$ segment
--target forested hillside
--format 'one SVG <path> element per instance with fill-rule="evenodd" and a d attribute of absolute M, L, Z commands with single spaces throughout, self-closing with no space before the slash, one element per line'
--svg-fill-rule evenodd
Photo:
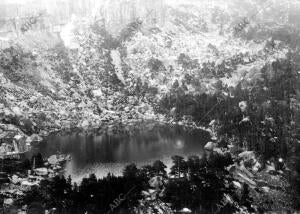
<path fill-rule="evenodd" d="M 281 203 L 282 208 L 299 209 L 300 138 L 300 23 L 299 18 L 300 2 L 288 0 L 280 1 L 239 0 L 221 1 L 174 1 L 168 0 L 145 4 L 141 1 L 120 1 L 104 2 L 98 5 L 89 16 L 78 15 L 69 20 L 59 33 L 47 32 L 30 27 L 9 41 L 10 46 L 0 49 L 0 140 L 20 135 L 32 142 L 35 135 L 45 136 L 54 131 L 75 128 L 91 129 L 110 123 L 128 123 L 141 120 L 151 120 L 197 127 L 209 127 L 218 146 L 236 156 L 245 151 L 253 151 L 262 168 L 276 163 L 283 158 L 288 169 L 288 176 L 276 177 L 280 182 L 287 179 L 293 187 L 292 195 L 293 205 Z M 288 191 L 279 190 L 267 192 L 271 205 L 260 209 L 276 209 L 277 194 L 288 194 Z M 276 179 L 264 174 L 258 175 L 260 180 Z M 249 161 L 248 169 L 254 167 L 254 163 Z"/>

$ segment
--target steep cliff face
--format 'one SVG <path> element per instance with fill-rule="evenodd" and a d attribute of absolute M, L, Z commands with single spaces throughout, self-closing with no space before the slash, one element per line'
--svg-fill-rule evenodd
<path fill-rule="evenodd" d="M 165 0 L 144 1 L 138 0 L 127 1 L 129 0 L 104 0 L 100 1 L 92 0 L 55 0 L 51 1 L 43 0 L 35 0 L 13 1 L 5 0 L 0 3 L 0 18 L 1 22 L 0 27 L 1 31 L 16 31 L 20 30 L 21 26 L 28 16 L 35 16 L 40 13 L 44 14 L 37 23 L 38 27 L 33 28 L 36 30 L 46 30 L 53 31 L 53 28 L 57 25 L 63 25 L 69 22 L 73 15 L 80 17 L 91 17 L 93 16 L 98 19 L 101 18 L 105 19 L 108 27 L 113 31 L 117 31 L 117 29 L 127 24 L 137 18 L 146 18 L 147 22 L 153 22 L 154 19 L 162 24 L 163 21 Z M 41 26 L 41 23 L 48 23 L 48 26 Z"/>
<path fill-rule="evenodd" d="M 189 15 L 193 14 L 199 17 L 199 9 L 201 14 L 201 18 L 207 21 L 207 26 L 212 27 L 211 22 L 217 19 L 220 25 L 241 21 L 245 16 L 254 21 L 263 23 L 271 21 L 272 23 L 276 19 L 278 24 L 284 24 L 288 23 L 295 26 L 299 26 L 298 20 L 299 16 L 297 12 L 299 7 L 300 3 L 296 1 L 269 1 L 265 2 L 259 1 L 239 1 L 235 0 L 225 1 L 215 0 L 211 1 L 207 0 L 200 1 L 192 0 L 183 1 L 165 0 L 153 0 L 149 1 L 137 0 L 54 0 L 50 1 L 46 0 L 32 0 L 16 1 L 5 0 L 0 3 L 0 37 L 22 36 L 23 33 L 22 28 L 28 21 L 28 17 L 35 17 L 41 14 L 36 23 L 32 24 L 28 29 L 34 31 L 46 31 L 54 34 L 61 31 L 61 28 L 71 21 L 73 17 L 82 18 L 86 17 L 98 20 L 105 20 L 106 29 L 116 36 L 124 26 L 137 19 L 143 20 L 144 25 L 164 27 L 171 17 L 166 13 L 172 8 L 179 11 L 185 10 Z M 176 20 L 185 21 L 183 16 Z M 188 25 L 192 23 L 184 23 Z"/>
<path fill-rule="evenodd" d="M 103 20 L 107 30 L 115 36 L 119 34 L 121 29 L 131 22 L 137 19 L 141 19 L 146 25 L 163 25 L 165 21 L 165 17 L 166 5 L 165 0 L 158 0 L 150 1 L 134 0 L 130 1 L 126 0 L 103 0 L 99 1 L 95 0 L 55 0 L 51 1 L 45 0 L 35 0 L 13 1 L 4 0 L 0 2 L 0 47 L 5 48 L 9 47 L 12 41 L 26 41 L 26 43 L 35 43 L 36 46 L 43 45 L 33 38 L 31 34 L 36 34 L 48 40 L 54 39 L 54 43 L 60 36 L 60 32 L 75 19 L 81 19 L 85 18 L 97 20 Z"/>
<path fill-rule="evenodd" d="M 120 30 L 122 28 L 127 24 L 139 18 L 148 24 L 157 24 L 163 25 L 164 23 L 166 4 L 165 0 L 144 1 L 140 0 L 134 0 L 130 1 L 126 0 L 106 0 L 99 3 L 94 11 L 94 15 L 99 18 L 103 18 L 105 21 L 108 30 L 114 34 L 117 34 Z"/>

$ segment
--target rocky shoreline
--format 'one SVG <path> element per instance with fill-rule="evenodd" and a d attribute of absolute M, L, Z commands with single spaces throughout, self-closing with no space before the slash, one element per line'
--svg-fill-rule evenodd
<path fill-rule="evenodd" d="M 52 179 L 56 176 L 60 175 L 63 171 L 63 167 L 66 161 L 70 161 L 71 156 L 63 155 L 53 155 L 46 159 L 43 163 L 43 167 L 35 168 L 35 162 L 31 167 L 31 169 L 18 171 L 14 171 L 8 174 L 7 172 L 5 175 L 7 181 L 1 184 L 0 192 L 0 196 L 3 200 L 3 204 L 4 208 L 8 208 L 13 205 L 16 200 L 22 200 L 23 195 L 24 196 L 34 188 L 38 186 L 42 180 Z M 22 213 L 21 211 L 17 213 Z"/>

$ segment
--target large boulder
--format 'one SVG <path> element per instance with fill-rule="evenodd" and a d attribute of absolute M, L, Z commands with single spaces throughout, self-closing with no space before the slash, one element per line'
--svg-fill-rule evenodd
<path fill-rule="evenodd" d="M 238 104 L 241 111 L 244 112 L 246 111 L 248 106 L 246 101 L 240 101 L 242 102 L 238 102 L 240 103 Z"/>
<path fill-rule="evenodd" d="M 48 162 L 50 165 L 54 165 L 58 164 L 58 162 L 57 155 L 53 155 L 48 158 Z"/>
<path fill-rule="evenodd" d="M 265 187 L 261 187 L 261 188 L 265 193 L 269 193 L 270 189 L 270 187 L 264 186 Z"/>
<path fill-rule="evenodd" d="M 192 213 L 192 211 L 188 208 L 183 208 L 183 209 L 178 212 L 180 213 Z"/>
<path fill-rule="evenodd" d="M 48 169 L 46 168 L 36 168 L 38 169 L 34 169 L 34 171 L 37 175 L 42 176 L 44 176 L 48 174 Z"/>
<path fill-rule="evenodd" d="M 16 184 L 20 182 L 20 178 L 16 175 L 13 175 L 11 179 L 11 182 L 14 184 Z"/>
<path fill-rule="evenodd" d="M 14 202 L 12 198 L 5 198 L 3 203 L 5 207 L 6 206 L 11 206 Z"/>
<path fill-rule="evenodd" d="M 240 182 L 236 181 L 232 181 L 233 184 L 235 188 L 240 189 L 242 189 L 242 186 Z"/>
<path fill-rule="evenodd" d="M 103 93 L 101 89 L 97 89 L 92 91 L 92 95 L 95 97 L 102 97 L 103 95 Z"/>
<path fill-rule="evenodd" d="M 18 107 L 16 106 L 14 107 L 12 107 L 12 111 L 15 115 L 20 116 L 24 115 L 23 114 L 22 110 Z"/>
<path fill-rule="evenodd" d="M 240 158 L 244 160 L 255 159 L 255 155 L 253 151 L 246 151 L 241 153 L 237 156 Z"/>
<path fill-rule="evenodd" d="M 212 151 L 216 148 L 216 144 L 212 142 L 208 142 L 204 147 L 205 150 Z"/>
<path fill-rule="evenodd" d="M 88 120 L 83 120 L 81 124 L 80 123 L 80 127 L 84 128 L 89 126 L 90 125 Z"/>
<path fill-rule="evenodd" d="M 14 140 L 17 142 L 20 142 L 22 139 L 23 138 L 25 137 L 19 134 L 14 136 Z"/>

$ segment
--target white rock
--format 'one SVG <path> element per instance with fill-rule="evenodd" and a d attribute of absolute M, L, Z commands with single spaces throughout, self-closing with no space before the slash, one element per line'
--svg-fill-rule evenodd
<path fill-rule="evenodd" d="M 5 109 L 3 110 L 4 116 L 12 116 L 13 114 L 13 112 L 8 109 Z"/>
<path fill-rule="evenodd" d="M 270 188 L 266 186 L 265 186 L 261 188 L 263 189 L 262 190 L 267 193 L 270 191 Z"/>
<path fill-rule="evenodd" d="M 15 100 L 16 99 L 15 96 L 11 95 L 12 94 L 8 94 L 7 93 L 6 98 L 10 100 Z"/>
<path fill-rule="evenodd" d="M 13 184 L 17 184 L 19 181 L 19 177 L 17 175 L 13 175 L 11 181 Z"/>
<path fill-rule="evenodd" d="M 4 205 L 12 205 L 14 201 L 12 201 L 14 200 L 10 198 L 6 198 L 5 200 L 4 198 Z"/>
<path fill-rule="evenodd" d="M 102 97 L 103 95 L 103 93 L 101 89 L 96 89 L 98 90 L 93 90 L 92 93 L 94 97 Z"/>
<path fill-rule="evenodd" d="M 217 136 L 215 135 L 214 134 L 211 138 L 211 140 L 217 140 Z"/>
<path fill-rule="evenodd" d="M 66 111 L 63 109 L 62 108 L 59 112 L 60 115 L 66 115 Z"/>
<path fill-rule="evenodd" d="M 34 169 L 34 170 L 37 175 L 42 175 L 40 176 L 44 175 L 47 175 L 48 173 L 48 169 L 46 168 L 38 168 Z"/>
<path fill-rule="evenodd" d="M 222 155 L 225 153 L 219 148 L 213 148 L 213 150 L 214 152 L 219 154 Z"/>
<path fill-rule="evenodd" d="M 34 186 L 37 185 L 35 182 L 30 182 L 26 180 L 21 182 L 21 186 L 28 187 Z"/>
<path fill-rule="evenodd" d="M 14 139 L 17 141 L 21 140 L 23 137 L 22 135 L 17 135 L 13 137 L 15 138 Z"/>
<path fill-rule="evenodd" d="M 125 113 L 126 112 L 129 112 L 130 110 L 130 108 L 128 106 L 124 108 Z"/>
<path fill-rule="evenodd" d="M 79 108 L 83 108 L 87 105 L 83 102 L 82 102 L 78 105 Z"/>
<path fill-rule="evenodd" d="M 60 121 L 61 120 L 55 120 L 54 123 L 57 127 L 60 127 L 61 126 Z"/>
<path fill-rule="evenodd" d="M 88 127 L 89 125 L 89 121 L 85 120 L 81 123 L 81 127 Z"/>
<path fill-rule="evenodd" d="M 237 182 L 238 181 L 233 181 L 234 186 L 239 189 L 243 188 L 242 187 L 241 183 Z"/>
<path fill-rule="evenodd" d="M 212 120 L 209 124 L 209 126 L 211 126 L 215 125 L 216 121 L 217 120 Z"/>
<path fill-rule="evenodd" d="M 242 112 L 245 112 L 247 108 L 247 102 L 245 101 L 240 101 L 242 102 L 238 102 L 240 103 L 238 104 L 240 109 L 241 109 Z"/>
<path fill-rule="evenodd" d="M 26 142 L 27 143 L 35 142 L 39 142 L 43 140 L 43 138 L 36 134 L 32 134 L 30 137 L 27 137 Z"/>
<path fill-rule="evenodd" d="M 75 92 L 73 95 L 74 99 L 80 99 L 80 97 L 79 93 Z"/>
<path fill-rule="evenodd" d="M 247 160 L 251 159 L 255 159 L 255 155 L 253 151 L 246 151 L 244 152 L 243 152 L 238 155 L 239 157 Z"/>
<path fill-rule="evenodd" d="M 38 98 L 36 96 L 32 96 L 29 101 L 31 103 L 35 103 L 36 102 Z"/>
<path fill-rule="evenodd" d="M 192 211 L 188 208 L 183 208 L 183 209 L 179 211 L 182 213 L 192 213 Z"/>
<path fill-rule="evenodd" d="M 208 142 L 204 147 L 205 150 L 212 150 L 216 147 L 215 143 L 212 142 Z"/>
<path fill-rule="evenodd" d="M 249 122 L 250 120 L 251 119 L 247 116 L 248 117 L 244 117 L 240 122 Z"/>
<path fill-rule="evenodd" d="M 56 165 L 58 162 L 57 156 L 55 155 L 53 155 L 49 157 L 48 160 L 49 164 L 54 165 Z"/>
<path fill-rule="evenodd" d="M 23 114 L 20 108 L 15 106 L 15 107 L 12 108 L 13 113 L 18 116 L 24 115 Z"/>

